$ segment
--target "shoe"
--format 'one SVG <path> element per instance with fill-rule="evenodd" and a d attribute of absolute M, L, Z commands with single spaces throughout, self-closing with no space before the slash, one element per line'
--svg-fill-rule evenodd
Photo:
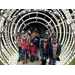
<path fill-rule="evenodd" d="M 29 59 L 29 56 L 26 57 Z"/>
<path fill-rule="evenodd" d="M 27 60 L 25 60 L 25 65 L 27 62 Z"/>
<path fill-rule="evenodd" d="M 32 63 L 34 62 L 33 60 Z"/>
<path fill-rule="evenodd" d="M 30 62 L 32 61 L 31 59 Z"/>
<path fill-rule="evenodd" d="M 51 61 L 50 60 L 48 64 L 50 65 Z"/>
<path fill-rule="evenodd" d="M 34 62 L 34 60 L 31 61 Z"/>
<path fill-rule="evenodd" d="M 24 64 L 24 60 L 23 59 L 22 64 Z"/>
<path fill-rule="evenodd" d="M 38 58 L 38 56 L 36 60 L 40 60 Z"/>
<path fill-rule="evenodd" d="M 20 59 L 20 57 L 18 60 L 19 63 Z"/>

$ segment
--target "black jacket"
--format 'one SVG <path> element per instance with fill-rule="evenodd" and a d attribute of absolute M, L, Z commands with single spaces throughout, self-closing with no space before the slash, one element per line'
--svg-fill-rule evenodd
<path fill-rule="evenodd" d="M 46 51 L 46 53 L 44 53 L 44 45 L 42 40 L 41 42 L 41 47 L 40 45 L 41 51 L 40 50 L 41 54 L 42 59 L 44 55 L 48 58 L 48 48 L 49 42 L 47 42 Z"/>
<path fill-rule="evenodd" d="M 37 46 L 38 49 L 39 47 L 40 38 L 38 37 L 34 37 L 33 40 L 34 45 Z"/>

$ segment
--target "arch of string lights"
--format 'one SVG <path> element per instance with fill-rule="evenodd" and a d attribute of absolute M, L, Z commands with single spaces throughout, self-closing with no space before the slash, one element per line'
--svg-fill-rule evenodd
<path fill-rule="evenodd" d="M 17 32 L 20 32 L 21 28 L 25 28 L 26 26 L 31 24 L 32 23 L 38 23 L 44 25 L 48 29 L 50 33 L 53 31 L 55 31 L 57 35 L 57 39 L 59 39 L 59 43 L 62 44 L 62 50 L 60 56 L 61 63 L 58 64 L 62 65 L 66 65 L 70 63 L 75 57 L 75 41 L 74 36 L 75 38 L 75 20 L 74 22 L 75 18 L 74 20 L 75 14 L 75 10 L 73 9 L 1 9 L 0 12 L 0 31 L 2 36 L 1 41 L 0 59 L 4 64 L 10 64 L 9 61 L 9 60 L 14 53 L 16 52 L 17 48 L 15 44 L 15 41 L 13 40 L 13 36 L 16 40 L 16 36 Z"/>

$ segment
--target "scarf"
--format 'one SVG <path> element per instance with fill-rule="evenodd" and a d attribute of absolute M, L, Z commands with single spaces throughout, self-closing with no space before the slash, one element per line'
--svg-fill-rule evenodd
<path fill-rule="evenodd" d="M 44 50 L 46 50 L 47 41 L 46 43 L 44 42 L 43 41 L 44 46 Z"/>

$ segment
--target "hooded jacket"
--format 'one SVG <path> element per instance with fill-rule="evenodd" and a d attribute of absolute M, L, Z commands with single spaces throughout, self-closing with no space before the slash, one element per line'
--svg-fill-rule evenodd
<path fill-rule="evenodd" d="M 21 45 L 22 49 L 26 49 L 29 50 L 29 41 L 26 39 L 27 40 L 21 39 Z M 25 43 L 24 44 L 24 42 L 25 42 Z"/>
<path fill-rule="evenodd" d="M 48 56 L 49 58 L 53 58 L 53 47 L 51 42 L 49 45 L 48 52 Z M 56 55 L 59 56 L 61 52 L 61 50 L 62 44 L 61 46 L 58 42 L 57 45 L 58 43 Z"/>
<path fill-rule="evenodd" d="M 29 54 L 34 55 L 35 53 L 36 48 L 34 44 L 32 47 L 32 49 L 30 49 L 31 47 L 31 45 L 29 45 Z"/>
<path fill-rule="evenodd" d="M 34 37 L 33 40 L 34 45 L 38 48 L 39 48 L 39 46 L 40 38 L 38 37 Z"/>

